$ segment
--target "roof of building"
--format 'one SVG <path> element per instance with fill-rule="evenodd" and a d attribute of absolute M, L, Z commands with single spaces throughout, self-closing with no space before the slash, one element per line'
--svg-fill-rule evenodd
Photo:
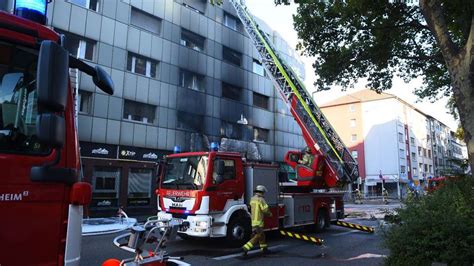
<path fill-rule="evenodd" d="M 345 105 L 353 103 L 359 103 L 366 102 L 375 101 L 394 98 L 404 104 L 409 106 L 413 109 L 417 111 L 430 119 L 434 119 L 445 127 L 449 127 L 447 125 L 431 115 L 424 112 L 418 108 L 409 103 L 395 95 L 388 93 L 383 92 L 379 93 L 373 90 L 369 89 L 365 89 L 363 90 L 357 91 L 353 93 L 345 95 L 327 103 L 320 105 L 320 108 L 324 108 L 336 106 L 341 105 Z"/>
<path fill-rule="evenodd" d="M 393 98 L 399 101 L 404 104 L 409 106 L 413 109 L 426 116 L 432 117 L 416 107 L 395 95 L 388 93 L 383 92 L 379 93 L 373 90 L 369 89 L 364 89 L 338 98 L 334 100 L 324 104 L 320 105 L 320 108 L 325 108 L 340 105 L 344 105 L 352 103 L 358 103 L 374 101 L 389 99 Z"/>
<path fill-rule="evenodd" d="M 339 105 L 343 105 L 352 103 L 363 102 L 373 101 L 386 99 L 393 98 L 397 98 L 396 96 L 391 94 L 382 92 L 383 93 L 377 93 L 376 91 L 368 89 L 364 89 L 350 94 L 345 95 L 327 103 L 323 104 L 320 106 L 321 108 Z"/>

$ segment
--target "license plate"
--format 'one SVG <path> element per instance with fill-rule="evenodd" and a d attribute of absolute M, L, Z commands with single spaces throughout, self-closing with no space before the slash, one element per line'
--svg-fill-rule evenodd
<path fill-rule="evenodd" d="M 173 218 L 172 217 L 171 222 L 177 224 L 182 224 L 183 220 L 184 219 L 177 218 Z"/>

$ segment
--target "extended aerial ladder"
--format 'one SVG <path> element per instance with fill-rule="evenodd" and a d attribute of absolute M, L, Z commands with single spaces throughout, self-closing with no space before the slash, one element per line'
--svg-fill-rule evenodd
<path fill-rule="evenodd" d="M 356 162 L 338 135 L 305 88 L 303 84 L 294 72 L 283 59 L 279 56 L 265 32 L 261 30 L 251 14 L 248 11 L 244 3 L 239 0 L 229 0 L 235 9 L 244 27 L 254 44 L 261 58 L 262 64 L 266 70 L 285 103 L 289 106 L 291 113 L 302 130 L 303 136 L 307 144 L 311 149 L 313 154 L 323 156 L 324 160 L 324 171 L 323 175 L 324 181 L 322 187 L 333 187 L 337 184 L 351 182 L 359 177 L 358 166 Z M 290 159 L 286 158 L 287 163 Z"/>

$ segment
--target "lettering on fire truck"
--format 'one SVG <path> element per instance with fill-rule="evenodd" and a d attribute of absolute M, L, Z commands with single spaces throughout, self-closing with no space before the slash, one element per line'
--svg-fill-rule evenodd
<path fill-rule="evenodd" d="M 25 197 L 29 195 L 29 191 L 24 191 L 20 193 L 4 193 L 0 194 L 0 201 L 22 201 L 23 199 L 23 197 Z"/>

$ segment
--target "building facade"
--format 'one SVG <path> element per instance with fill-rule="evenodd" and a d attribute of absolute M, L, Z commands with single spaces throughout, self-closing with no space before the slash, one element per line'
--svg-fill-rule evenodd
<path fill-rule="evenodd" d="M 172 152 L 175 146 L 180 146 L 182 151 L 207 150 L 209 142 L 220 142 L 223 138 L 238 140 L 256 146 L 259 160 L 282 162 L 286 151 L 292 149 L 300 149 L 305 146 L 299 128 L 280 99 L 262 66 L 258 55 L 229 2 L 225 2 L 222 6 L 209 5 L 205 0 L 54 0 L 48 7 L 48 25 L 67 37 L 65 46 L 73 54 L 91 64 L 98 64 L 110 74 L 115 85 L 115 92 L 113 96 L 106 95 L 95 87 L 90 77 L 82 73 L 71 71 L 72 81 L 78 92 L 78 129 L 85 180 L 93 185 L 93 201 L 90 207 L 91 213 L 108 211 L 115 212 L 120 205 L 131 211 L 153 214 L 155 210 L 156 161 L 164 155 Z M 293 58 L 295 54 L 278 34 L 262 23 L 265 31 L 274 39 L 276 48 L 288 59 Z M 303 80 L 305 68 L 299 59 L 288 60 Z M 13 1 L 2 3 L 1 9 L 11 10 Z"/>
<path fill-rule="evenodd" d="M 370 90 L 362 90 L 342 97 L 321 106 L 322 110 L 348 147 L 352 154 L 358 160 L 361 177 L 364 181 L 364 192 L 366 196 L 380 196 L 382 187 L 387 188 L 393 197 L 403 197 L 409 186 L 423 186 L 428 178 L 442 175 L 447 171 L 452 170 L 453 166 L 448 164 L 448 157 L 456 151 L 456 156 L 461 159 L 460 148 L 455 148 L 457 143 L 454 139 L 447 126 L 396 96 L 386 93 L 378 94 Z"/>

